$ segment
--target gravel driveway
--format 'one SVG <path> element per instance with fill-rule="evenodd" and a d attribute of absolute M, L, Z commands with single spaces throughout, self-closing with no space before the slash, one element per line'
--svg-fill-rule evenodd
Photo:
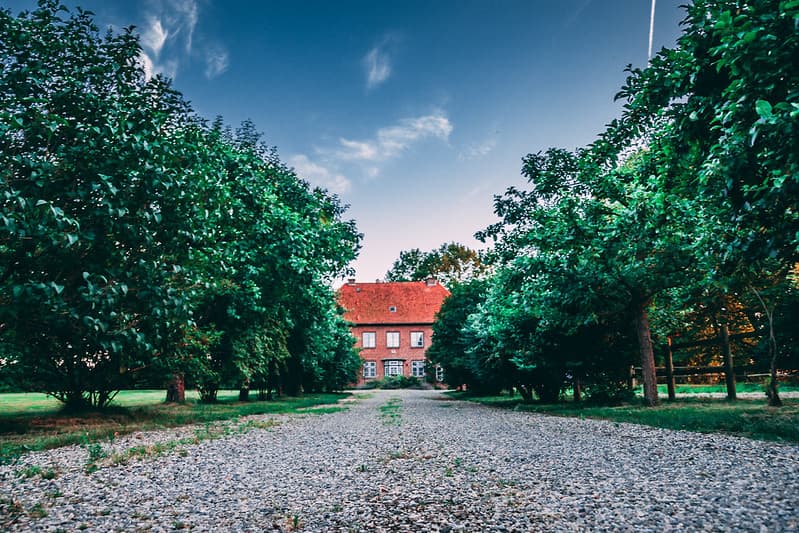
<path fill-rule="evenodd" d="M 601 530 L 644 531 L 690 530 L 737 531 L 785 531 L 799 528 L 799 448 L 719 435 L 705 435 L 599 421 L 560 418 L 492 409 L 475 404 L 451 401 L 434 391 L 374 391 L 352 404 L 349 410 L 332 414 L 272 417 L 279 425 L 177 448 L 168 453 L 84 473 L 89 450 L 74 446 L 25 456 L 17 465 L 0 467 L 0 530 L 170 531 L 185 528 L 202 531 L 572 531 Z M 193 432 L 185 429 L 128 436 L 113 443 L 117 451 L 136 444 L 174 440 Z M 21 469 L 34 465 L 58 470 L 54 479 L 20 477 Z"/>

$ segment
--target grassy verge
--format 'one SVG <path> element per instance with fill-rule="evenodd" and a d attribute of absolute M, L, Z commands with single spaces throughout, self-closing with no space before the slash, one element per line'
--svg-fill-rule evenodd
<path fill-rule="evenodd" d="M 725 383 L 710 385 L 686 384 L 676 384 L 675 389 L 676 394 L 696 394 L 719 393 L 726 394 L 727 391 Z M 737 393 L 757 393 L 765 395 L 765 387 L 763 383 L 741 382 L 735 384 Z M 780 383 L 779 388 L 780 392 L 794 392 L 799 391 L 799 386 L 790 384 Z M 663 384 L 658 386 L 659 394 L 667 397 L 668 391 L 667 385 Z"/>
<path fill-rule="evenodd" d="M 338 407 L 314 408 L 318 406 L 334 404 L 349 395 L 343 394 L 310 394 L 295 398 L 285 397 L 269 402 L 238 402 L 238 391 L 220 392 L 218 404 L 203 404 L 198 402 L 195 395 L 187 393 L 187 403 L 178 405 L 163 403 L 164 391 L 122 391 L 110 408 L 99 411 L 84 413 L 80 415 L 61 413 L 57 402 L 43 395 L 23 394 L 0 394 L 0 463 L 10 461 L 24 453 L 73 444 L 89 445 L 93 443 L 113 440 L 116 436 L 134 432 L 233 419 L 249 415 L 303 412 L 312 413 L 329 412 L 342 408 Z"/>
<path fill-rule="evenodd" d="M 476 397 L 469 396 L 465 393 L 449 392 L 453 398 L 473 401 L 494 407 L 529 411 L 548 415 L 599 419 L 640 424 L 662 428 L 686 430 L 707 433 L 717 432 L 763 440 L 790 442 L 799 442 L 799 401 L 786 399 L 783 408 L 769 408 L 765 400 L 741 400 L 730 402 L 720 399 L 691 398 L 679 399 L 674 402 L 665 402 L 656 408 L 648 408 L 641 405 L 624 405 L 616 407 L 603 407 L 567 402 L 555 404 L 523 404 L 519 398 L 506 396 Z"/>

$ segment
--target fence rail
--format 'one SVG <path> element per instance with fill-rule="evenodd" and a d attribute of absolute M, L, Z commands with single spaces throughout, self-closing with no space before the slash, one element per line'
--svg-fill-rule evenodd
<path fill-rule="evenodd" d="M 665 366 L 656 368 L 656 377 L 665 377 L 668 390 L 668 398 L 673 401 L 676 397 L 675 376 L 706 375 L 714 375 L 723 374 L 725 378 L 728 399 L 733 400 L 737 398 L 736 387 L 736 373 L 746 376 L 746 370 L 755 368 L 749 365 L 734 367 L 730 347 L 730 340 L 758 337 L 761 335 L 757 332 L 747 332 L 730 334 L 726 325 L 722 325 L 719 337 L 690 341 L 674 342 L 671 336 L 667 340 Z M 690 348 L 716 345 L 720 347 L 724 364 L 720 366 L 673 367 L 673 351 Z M 634 385 L 636 376 L 641 373 L 641 368 L 631 367 L 630 372 L 630 383 Z"/>

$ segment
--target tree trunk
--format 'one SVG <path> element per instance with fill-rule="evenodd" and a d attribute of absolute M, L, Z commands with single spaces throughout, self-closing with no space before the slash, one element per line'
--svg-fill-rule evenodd
<path fill-rule="evenodd" d="M 636 307 L 634 321 L 640 350 L 644 399 L 644 403 L 648 406 L 655 406 L 659 404 L 658 396 L 656 374 L 656 369 L 648 319 L 647 308 L 648 301 L 640 301 Z"/>
<path fill-rule="evenodd" d="M 269 361 L 267 374 L 266 379 L 266 384 L 265 397 L 266 401 L 272 401 L 273 399 L 272 393 L 274 386 L 274 379 L 276 372 L 276 364 L 273 356 Z"/>
<path fill-rule="evenodd" d="M 726 387 L 727 389 L 727 400 L 737 400 L 736 383 L 733 362 L 730 346 L 729 333 L 729 327 L 725 320 L 721 327 L 721 346 L 724 362 Z"/>
<path fill-rule="evenodd" d="M 184 375 L 181 373 L 175 373 L 170 381 L 167 385 L 166 399 L 164 400 L 168 403 L 181 403 L 185 402 L 185 386 Z"/>
<path fill-rule="evenodd" d="M 516 387 L 519 391 L 519 392 L 523 399 L 523 403 L 532 403 L 532 389 L 528 389 L 525 385 L 520 385 Z"/>
<path fill-rule="evenodd" d="M 240 388 L 239 393 L 239 402 L 248 402 L 249 400 L 249 395 L 250 391 L 249 386 L 245 385 Z"/>
<path fill-rule="evenodd" d="M 674 401 L 676 398 L 676 394 L 674 374 L 673 360 L 672 337 L 667 337 L 668 344 L 667 355 L 666 357 L 665 366 L 667 377 L 668 397 L 669 401 Z"/>
<path fill-rule="evenodd" d="M 580 376 L 575 374 L 573 378 L 573 398 L 575 402 L 580 402 L 582 398 L 582 390 Z"/>
<path fill-rule="evenodd" d="M 769 315 L 769 337 L 768 342 L 770 358 L 770 378 L 766 392 L 768 399 L 768 404 L 773 407 L 781 407 L 783 404 L 779 396 L 778 389 L 778 380 L 776 363 L 778 354 L 776 340 L 773 330 L 773 325 L 771 315 Z"/>
<path fill-rule="evenodd" d="M 783 405 L 778 393 L 777 368 L 776 364 L 778 355 L 777 344 L 773 324 L 773 314 L 774 308 L 769 308 L 759 293 L 754 287 L 750 286 L 751 291 L 753 292 L 759 301 L 766 315 L 768 322 L 768 337 L 767 341 L 768 351 L 770 358 L 770 379 L 766 391 L 769 406 L 780 407 Z"/>

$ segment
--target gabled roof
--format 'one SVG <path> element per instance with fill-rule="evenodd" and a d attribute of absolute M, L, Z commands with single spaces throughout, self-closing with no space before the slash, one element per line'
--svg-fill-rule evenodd
<path fill-rule="evenodd" d="M 434 281 L 356 283 L 351 280 L 337 291 L 338 302 L 345 310 L 344 319 L 355 324 L 432 324 L 443 302 L 450 293 L 446 288 Z"/>

